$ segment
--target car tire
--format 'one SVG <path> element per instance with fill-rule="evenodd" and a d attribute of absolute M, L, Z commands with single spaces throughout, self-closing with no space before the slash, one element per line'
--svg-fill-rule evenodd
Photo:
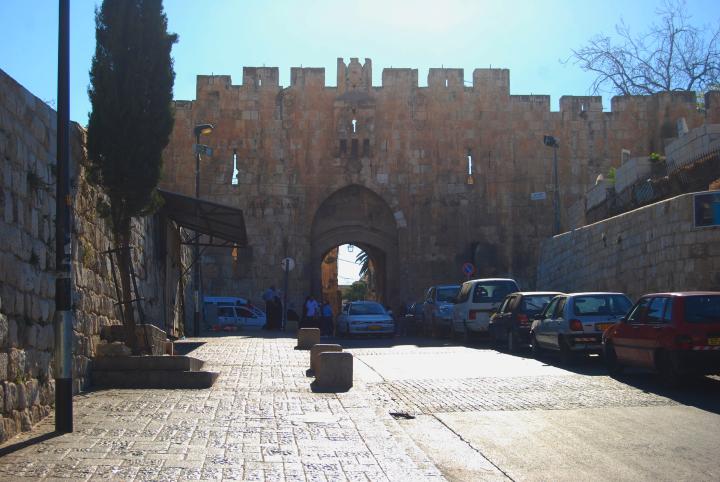
<path fill-rule="evenodd" d="M 531 341 L 531 348 L 532 354 L 535 359 L 541 359 L 543 355 L 543 350 L 541 346 L 539 345 L 535 335 L 533 333 Z"/>
<path fill-rule="evenodd" d="M 470 333 L 465 323 L 463 323 L 463 331 L 461 335 L 462 340 L 463 344 L 465 344 L 469 343 L 470 339 Z"/>
<path fill-rule="evenodd" d="M 489 340 L 490 346 L 495 349 L 498 349 L 499 344 L 499 340 L 497 338 L 496 331 L 491 325 L 488 330 Z"/>
<path fill-rule="evenodd" d="M 560 360 L 563 365 L 571 365 L 574 361 L 574 354 L 567 343 L 563 337 L 559 337 L 558 344 L 559 348 Z"/>
<path fill-rule="evenodd" d="M 430 336 L 433 338 L 438 338 L 439 336 L 439 328 L 437 325 L 435 317 L 433 316 L 431 320 L 431 325 L 430 329 L 431 331 Z"/>
<path fill-rule="evenodd" d="M 517 341 L 513 330 L 512 329 L 508 331 L 507 336 L 507 349 L 508 353 L 515 353 L 517 350 Z"/>
<path fill-rule="evenodd" d="M 672 355 L 666 351 L 662 351 L 657 354 L 657 368 L 662 384 L 669 388 L 675 388 L 680 385 L 681 379 L 681 375 L 674 362 Z"/>
<path fill-rule="evenodd" d="M 618 361 L 616 352 L 612 343 L 607 343 L 604 345 L 603 354 L 604 362 L 611 377 L 615 377 L 621 374 L 624 368 Z"/>

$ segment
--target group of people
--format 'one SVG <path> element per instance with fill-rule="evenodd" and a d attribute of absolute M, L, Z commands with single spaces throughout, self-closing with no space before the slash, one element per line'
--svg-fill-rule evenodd
<path fill-rule="evenodd" d="M 322 335 L 328 336 L 333 334 L 334 329 L 333 324 L 333 312 L 331 306 L 326 299 L 319 303 L 312 294 L 307 296 L 303 305 L 303 314 L 300 326 L 302 328 L 319 328 Z"/>
<path fill-rule="evenodd" d="M 325 300 L 320 304 L 313 295 L 306 297 L 303 307 L 303 314 L 299 320 L 297 314 L 293 309 L 291 304 L 287 312 L 287 320 L 292 321 L 298 321 L 301 328 L 308 328 L 312 327 L 319 328 L 323 335 L 332 335 L 334 330 L 333 323 L 333 313 L 331 305 Z M 282 316 L 283 306 L 283 302 L 281 298 L 281 294 L 274 286 L 270 286 L 262 295 L 266 310 L 266 322 L 265 329 L 273 331 L 281 331 L 284 329 Z"/>

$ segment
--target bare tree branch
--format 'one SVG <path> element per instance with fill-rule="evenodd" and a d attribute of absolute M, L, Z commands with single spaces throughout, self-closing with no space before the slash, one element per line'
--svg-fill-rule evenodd
<path fill-rule="evenodd" d="M 706 25 L 698 26 L 691 23 L 691 17 L 686 13 L 684 0 L 667 0 L 665 4 L 656 11 L 657 21 L 651 25 L 646 33 L 638 35 L 632 33 L 629 26 L 622 21 L 617 25 L 615 39 L 599 35 L 591 38 L 585 46 L 572 52 L 571 56 L 565 62 L 571 61 L 585 71 L 596 74 L 590 88 L 595 95 L 603 90 L 622 95 L 652 94 L 657 92 L 698 90 L 703 92 L 720 84 L 720 21 L 712 27 Z"/>

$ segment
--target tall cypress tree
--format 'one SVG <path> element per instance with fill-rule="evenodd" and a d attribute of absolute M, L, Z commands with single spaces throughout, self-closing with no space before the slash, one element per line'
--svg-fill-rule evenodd
<path fill-rule="evenodd" d="M 167 32 L 167 20 L 161 0 L 104 0 L 101 7 L 96 10 L 96 49 L 91 65 L 89 95 L 92 107 L 88 128 L 88 154 L 93 178 L 101 185 L 108 197 L 110 203 L 100 210 L 111 220 L 116 248 L 130 247 L 131 218 L 149 214 L 154 209 L 162 163 L 162 151 L 168 143 L 174 120 L 171 104 L 175 73 L 171 56 L 172 45 L 177 41 L 177 35 Z M 129 249 L 121 249 L 119 259 L 119 268 L 127 343 L 137 354 L 134 311 L 129 299 L 131 282 L 129 269 L 131 261 Z"/>

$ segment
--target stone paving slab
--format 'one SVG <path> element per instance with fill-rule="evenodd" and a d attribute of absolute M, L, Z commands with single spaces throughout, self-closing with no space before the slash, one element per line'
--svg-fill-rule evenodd
<path fill-rule="evenodd" d="M 461 380 L 453 379 L 404 380 L 373 384 L 372 388 L 376 399 L 393 410 L 412 414 L 417 413 L 427 414 L 457 412 L 525 410 L 557 410 L 587 408 L 632 407 L 678 405 L 678 402 L 662 395 L 642 390 L 607 376 L 562 375 L 558 376 L 536 376 L 505 378 L 487 377 Z"/>
<path fill-rule="evenodd" d="M 191 354 L 207 362 L 204 368 L 222 373 L 215 385 L 207 390 L 103 390 L 75 396 L 75 432 L 33 443 L 0 458 L 0 480 L 90 480 L 103 479 L 126 480 L 417 480 L 442 480 L 442 474 L 407 435 L 361 380 L 347 394 L 312 393 L 306 372 L 309 366 L 309 353 L 294 350 L 295 339 L 230 336 L 210 339 Z M 54 421 L 49 416 L 30 432 L 9 441 L 5 448 L 52 433 Z"/>

